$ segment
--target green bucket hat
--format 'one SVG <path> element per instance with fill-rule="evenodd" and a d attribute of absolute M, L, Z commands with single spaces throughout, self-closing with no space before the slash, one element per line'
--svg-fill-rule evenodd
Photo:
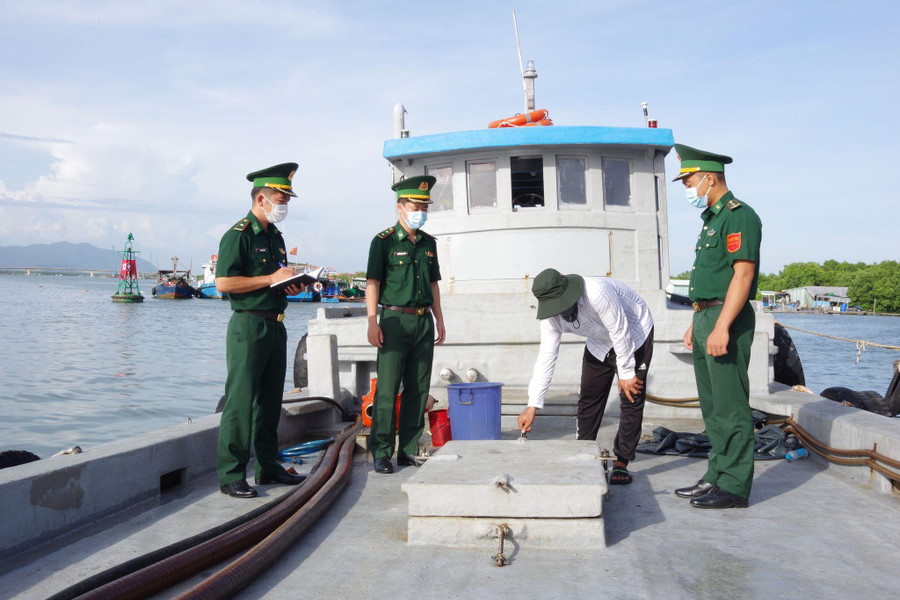
<path fill-rule="evenodd" d="M 584 280 L 581 276 L 572 274 L 564 276 L 555 269 L 546 269 L 535 277 L 531 291 L 538 300 L 537 319 L 545 319 L 560 314 L 573 306 L 582 294 L 584 290 Z"/>

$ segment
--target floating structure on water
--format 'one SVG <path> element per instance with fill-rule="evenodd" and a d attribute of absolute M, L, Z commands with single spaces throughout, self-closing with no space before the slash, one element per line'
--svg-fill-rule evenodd
<path fill-rule="evenodd" d="M 7 517 L 0 558 L 35 552 L 24 566 L 0 577 L 0 586 L 43 598 L 68 586 L 63 597 L 149 596 L 175 584 L 190 597 L 231 597 L 260 575 L 256 596 L 335 595 L 335 565 L 377 554 L 379 561 L 357 560 L 355 575 L 338 583 L 343 595 L 369 594 L 374 580 L 383 596 L 414 597 L 429 589 L 447 597 L 517 596 L 551 598 L 567 595 L 658 596 L 770 598 L 798 588 L 815 597 L 840 597 L 850 585 L 857 595 L 881 597 L 894 591 L 895 568 L 892 537 L 872 534 L 870 521 L 891 532 L 900 525 L 894 501 L 840 482 L 811 461 L 759 465 L 764 492 L 747 512 L 714 519 L 719 535 L 710 535 L 703 517 L 670 491 L 695 480 L 704 470 L 690 459 L 643 455 L 635 464 L 635 483 L 608 496 L 599 447 L 571 439 L 583 341 L 565 339 L 552 391 L 532 439 L 446 444 L 420 472 L 409 466 L 390 477 L 374 474 L 363 456 L 352 457 L 360 422 L 342 430 L 332 407 L 317 396 L 348 404 L 364 395 L 375 367 L 376 351 L 366 343 L 365 308 L 330 305 L 319 308 L 293 370 L 308 371 L 308 399 L 297 405 L 288 393 L 278 434 L 285 445 L 303 441 L 313 431 L 331 430 L 336 440 L 319 466 L 300 465 L 310 480 L 275 500 L 276 488 L 248 502 L 221 497 L 212 470 L 219 416 L 212 415 L 81 454 L 19 466 L 15 474 L 0 473 L 0 513 Z M 400 109 L 397 138 L 384 144 L 396 178 L 431 173 L 438 178 L 428 232 L 439 236 L 444 313 L 454 317 L 448 343 L 436 348 L 433 391 L 458 380 L 505 382 L 502 409 L 509 425 L 521 409 L 539 339 L 530 277 L 544 268 L 619 278 L 644 295 L 658 327 L 649 392 L 670 397 L 669 406 L 652 405 L 644 414 L 648 422 L 671 417 L 700 419 L 698 409 L 676 407 L 680 398 L 695 393 L 689 354 L 680 342 L 692 313 L 667 304 L 663 283 L 669 277 L 664 158 L 674 141 L 670 130 L 629 128 L 540 126 L 408 137 Z M 891 494 L 900 478 L 884 465 L 900 458 L 900 439 L 895 422 L 773 383 L 773 317 L 758 311 L 750 371 L 751 405 L 793 423 L 797 435 L 813 435 L 835 448 L 878 448 L 849 452 L 864 457 L 832 466 L 858 483 Z M 98 517 L 165 498 L 147 514 L 101 530 Z M 34 545 L 53 537 L 78 534 L 84 524 L 92 533 L 37 555 Z M 216 574 L 208 570 L 259 540 L 254 548 Z M 400 565 L 416 577 L 385 578 L 385 565 Z M 295 566 L 269 569 L 274 559 L 293 550 Z M 294 543 L 312 526 L 316 543 L 300 548 Z M 467 546 L 468 550 L 424 550 L 419 544 Z M 168 546 L 175 521 L 184 539 Z M 776 523 L 783 529 L 776 537 L 761 522 Z M 211 512 L 227 523 L 209 529 Z M 613 439 L 609 425 L 600 430 L 607 444 Z M 676 535 L 680 552 L 663 542 Z M 557 427 L 556 439 L 538 438 Z M 853 553 L 846 553 L 846 539 L 854 539 Z M 396 489 L 405 481 L 408 501 Z M 767 552 L 739 553 L 738 546 Z M 137 557 L 119 566 L 122 555 Z"/>
<path fill-rule="evenodd" d="M 201 265 L 203 272 L 203 280 L 195 290 L 195 297 L 203 299 L 228 299 L 228 293 L 222 293 L 217 290 L 215 282 L 216 276 L 215 274 L 218 255 L 210 255 L 210 261 Z"/>
<path fill-rule="evenodd" d="M 157 283 L 152 289 L 152 295 L 158 298 L 165 299 L 188 299 L 193 298 L 195 294 L 195 290 L 190 284 L 191 270 L 183 268 L 179 269 L 178 257 L 172 257 L 173 267 L 171 270 L 165 269 L 160 269 L 157 274 Z"/>
<path fill-rule="evenodd" d="M 129 233 L 124 250 L 119 253 L 122 258 L 120 269 L 119 280 L 116 292 L 112 297 L 113 302 L 124 303 L 138 303 L 143 301 L 144 297 L 140 292 L 138 281 L 138 274 L 136 266 L 136 260 L 138 252 L 133 250 L 132 246 L 133 242 L 133 235 Z"/>

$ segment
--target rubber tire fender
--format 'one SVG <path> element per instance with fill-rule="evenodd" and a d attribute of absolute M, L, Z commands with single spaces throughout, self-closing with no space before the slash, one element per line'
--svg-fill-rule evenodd
<path fill-rule="evenodd" d="M 773 342 L 777 349 L 777 353 L 774 359 L 774 380 L 787 386 L 806 385 L 805 376 L 800 358 L 792 339 L 786 328 L 776 322 Z"/>
<path fill-rule="evenodd" d="M 890 409 L 890 416 L 894 417 L 900 414 L 900 360 L 894 362 L 893 366 L 894 370 L 893 376 L 884 397 Z"/>
<path fill-rule="evenodd" d="M 6 451 L 0 452 L 0 469 L 11 467 L 40 460 L 40 457 L 30 451 L 20 450 L 10 450 Z"/>
<path fill-rule="evenodd" d="M 293 382 L 295 388 L 304 388 L 308 387 L 308 364 L 305 356 L 307 349 L 307 338 L 308 334 L 304 334 L 298 343 L 295 353 L 293 367 Z"/>
<path fill-rule="evenodd" d="M 876 391 L 867 390 L 858 392 L 862 405 L 861 407 L 870 412 L 884 416 L 891 417 L 891 407 L 888 401 Z"/>
<path fill-rule="evenodd" d="M 861 401 L 856 391 L 842 386 L 835 386 L 823 390 L 820 394 L 821 397 L 840 403 L 843 402 L 847 402 L 853 405 L 853 406 L 861 408 Z"/>
<path fill-rule="evenodd" d="M 869 390 L 867 391 L 856 391 L 845 387 L 837 386 L 828 388 L 821 392 L 820 396 L 838 402 L 847 402 L 857 408 L 885 416 L 890 416 L 890 407 L 888 402 L 877 392 Z"/>

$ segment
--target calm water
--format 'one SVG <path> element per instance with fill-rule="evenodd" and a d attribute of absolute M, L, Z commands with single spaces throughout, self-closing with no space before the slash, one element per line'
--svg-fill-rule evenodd
<path fill-rule="evenodd" d="M 893 375 L 893 362 L 900 359 L 900 352 L 893 350 L 869 348 L 861 354 L 858 365 L 856 361 L 857 353 L 855 344 L 788 330 L 801 358 L 808 387 L 816 394 L 831 386 L 842 386 L 858 390 L 873 390 L 884 395 Z M 876 316 L 853 316 L 777 313 L 773 313 L 775 320 L 785 325 L 851 339 L 857 339 L 889 345 L 900 345 L 900 317 Z"/>
<path fill-rule="evenodd" d="M 150 296 L 151 282 L 142 282 L 145 303 L 133 305 L 111 303 L 110 296 L 115 291 L 115 280 L 83 277 L 23 276 L 0 275 L 0 314 L 4 315 L 0 354 L 0 450 L 27 449 L 44 457 L 76 444 L 85 447 L 168 426 L 213 413 L 225 386 L 224 335 L 231 312 L 227 302 L 215 300 L 160 301 Z M 890 380 L 893 360 L 900 359 L 900 352 L 870 349 L 856 365 L 854 345 L 791 331 L 805 368 L 808 387 L 817 392 L 834 385 L 884 392 Z M 900 344 L 900 318 L 775 314 L 785 324 L 841 336 L 891 344 Z M 295 348 L 320 304 L 290 303 L 287 310 L 288 366 L 285 389 L 292 389 L 292 364 Z"/>
<path fill-rule="evenodd" d="M 150 295 L 152 281 L 140 282 L 145 301 L 140 304 L 116 304 L 110 300 L 116 281 L 104 278 L 0 275 L 0 312 L 3 316 L 3 332 L 0 352 L 0 450 L 26 449 L 44 457 L 76 444 L 85 447 L 168 426 L 213 413 L 225 387 L 225 331 L 231 312 L 228 302 L 217 300 L 158 300 Z M 292 365 L 295 348 L 319 304 L 289 303 L 287 310 L 288 366 L 285 389 L 292 389 Z"/>

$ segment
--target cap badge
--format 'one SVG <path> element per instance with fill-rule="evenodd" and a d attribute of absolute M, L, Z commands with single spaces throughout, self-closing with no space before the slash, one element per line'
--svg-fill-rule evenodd
<path fill-rule="evenodd" d="M 419 186 L 418 189 L 421 191 L 428 191 L 428 183 L 427 181 L 423 181 Z"/>

